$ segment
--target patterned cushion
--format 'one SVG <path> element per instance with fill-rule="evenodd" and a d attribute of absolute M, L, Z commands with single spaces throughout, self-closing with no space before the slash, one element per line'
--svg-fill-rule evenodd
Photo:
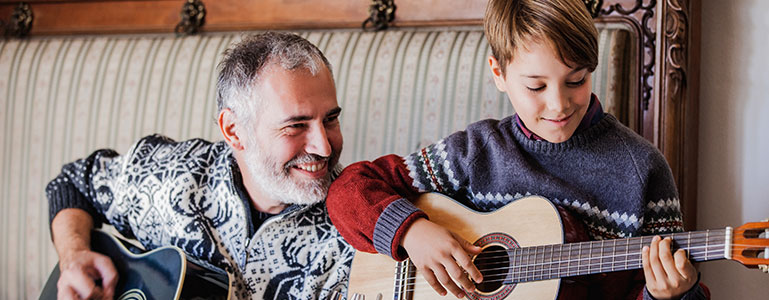
<path fill-rule="evenodd" d="M 57 257 L 50 241 L 44 187 L 59 171 L 62 164 L 84 156 L 99 148 L 112 148 L 122 153 L 140 137 L 153 133 L 161 133 L 178 140 L 200 137 L 212 140 L 220 139 L 215 123 L 215 88 L 216 66 L 224 49 L 242 37 L 240 33 L 210 33 L 198 36 L 180 38 L 170 35 L 73 36 L 39 37 L 22 40 L 0 40 L 0 183 L 0 271 L 0 299 L 36 298 Z M 342 123 L 345 145 L 342 160 L 345 164 L 390 153 L 406 154 L 480 119 L 505 117 L 514 113 L 506 97 L 495 89 L 486 61 L 490 51 L 480 27 L 442 28 L 404 28 L 380 33 L 365 33 L 355 30 L 306 31 L 300 33 L 320 47 L 332 63 L 340 104 L 343 108 Z M 594 90 L 607 109 L 622 120 L 628 109 L 625 104 L 628 68 L 627 34 L 623 29 L 601 27 L 600 32 L 601 59 L 594 77 Z"/>

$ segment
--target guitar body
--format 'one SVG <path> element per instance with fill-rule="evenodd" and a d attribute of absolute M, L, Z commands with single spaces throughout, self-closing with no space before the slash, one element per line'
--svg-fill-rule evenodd
<path fill-rule="evenodd" d="M 114 236 L 99 230 L 94 230 L 91 236 L 91 248 L 96 252 L 106 255 L 111 259 L 117 270 L 119 278 L 115 293 L 115 299 L 189 299 L 195 297 L 201 297 L 205 299 L 229 299 L 232 282 L 229 274 L 210 271 L 189 262 L 185 254 L 179 249 L 175 247 L 162 247 L 143 253 L 136 254 L 129 250 L 124 243 Z M 39 299 L 57 299 L 57 289 L 56 285 L 60 275 L 58 263 L 45 285 Z"/>
<path fill-rule="evenodd" d="M 551 244 L 560 244 L 564 242 L 563 228 L 559 214 L 555 206 L 542 197 L 526 197 L 515 201 L 491 213 L 479 213 L 468 208 L 447 197 L 437 194 L 425 194 L 415 201 L 415 205 L 428 214 L 431 220 L 458 234 L 468 241 L 484 248 L 489 247 L 515 248 Z M 400 292 L 402 299 L 451 299 L 456 297 L 450 294 L 443 298 L 433 290 L 418 271 L 411 272 L 412 281 L 398 292 L 398 285 L 393 282 L 397 266 L 395 261 L 385 255 L 365 253 L 358 251 L 353 258 L 348 299 L 356 299 L 354 294 L 363 295 L 367 299 L 401 299 L 396 297 Z M 556 299 L 561 279 L 547 280 L 507 285 L 484 292 L 474 291 L 468 293 L 467 299 Z"/>

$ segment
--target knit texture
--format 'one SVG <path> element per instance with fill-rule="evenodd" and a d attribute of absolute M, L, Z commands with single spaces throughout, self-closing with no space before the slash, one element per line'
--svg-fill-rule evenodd
<path fill-rule="evenodd" d="M 233 161 L 232 150 L 224 142 L 212 143 L 198 139 L 178 143 L 161 136 L 150 136 L 141 140 L 123 157 L 110 150 L 101 150 L 88 157 L 64 166 L 61 174 L 48 184 L 47 191 L 52 219 L 59 210 L 70 207 L 85 209 L 98 221 L 108 222 L 124 235 L 134 237 L 148 249 L 169 245 L 175 246 L 207 266 L 226 270 L 234 275 L 235 299 L 326 299 L 332 291 L 345 293 L 353 251 L 331 223 L 323 203 L 306 206 L 292 205 L 276 216 L 265 215 L 255 218 L 262 222 L 258 228 L 252 224 L 249 200 L 245 198 L 237 164 Z"/>
<path fill-rule="evenodd" d="M 606 114 L 601 120 L 562 143 L 552 143 L 528 138 L 515 123 L 514 118 L 481 121 L 403 158 L 393 155 L 382 157 L 372 162 L 360 162 L 349 166 L 331 187 L 327 203 L 332 220 L 342 234 L 356 249 L 387 254 L 398 260 L 404 259 L 406 254 L 397 251 L 404 234 L 420 211 L 408 200 L 420 193 L 437 192 L 448 195 L 467 207 L 482 212 L 490 212 L 525 196 L 536 195 L 544 197 L 578 217 L 584 224 L 591 238 L 597 240 L 682 231 L 683 225 L 677 193 L 670 169 L 661 153 L 651 144 L 617 121 L 613 116 Z M 696 286 L 692 292 L 700 292 Z"/>

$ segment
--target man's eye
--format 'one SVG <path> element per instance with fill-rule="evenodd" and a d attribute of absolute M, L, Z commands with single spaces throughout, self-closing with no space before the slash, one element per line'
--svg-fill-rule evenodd
<path fill-rule="evenodd" d="M 330 123 L 337 122 L 339 117 L 338 115 L 328 116 L 324 121 L 326 123 Z"/>

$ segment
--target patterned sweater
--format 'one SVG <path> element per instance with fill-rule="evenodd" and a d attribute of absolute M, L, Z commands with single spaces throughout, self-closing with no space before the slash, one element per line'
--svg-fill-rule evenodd
<path fill-rule="evenodd" d="M 359 250 L 385 254 L 399 260 L 407 255 L 399 245 L 406 230 L 413 221 L 426 215 L 407 200 L 423 192 L 437 192 L 448 195 L 467 207 L 483 212 L 493 211 L 517 199 L 530 195 L 539 195 L 566 209 L 582 221 L 593 239 L 612 239 L 681 231 L 683 226 L 677 193 L 670 169 L 661 153 L 652 145 L 616 120 L 613 116 L 606 114 L 597 123 L 577 133 L 568 140 L 558 144 L 527 138 L 512 116 L 501 120 L 485 120 L 470 125 L 466 130 L 455 133 L 404 158 L 392 155 L 382 157 L 372 162 L 359 162 L 346 168 L 330 189 L 327 204 L 331 219 L 348 242 Z M 702 291 L 698 284 L 688 294 L 700 296 Z"/>
<path fill-rule="evenodd" d="M 242 184 L 240 173 L 230 148 L 224 142 L 212 143 L 198 139 L 178 143 L 164 137 L 155 135 L 143 138 L 123 157 L 111 150 L 100 150 L 87 157 L 64 166 L 60 175 L 50 182 L 47 188 L 51 219 L 62 209 L 71 207 L 84 209 L 92 215 L 96 223 L 107 222 L 123 234 L 135 238 L 149 249 L 172 244 L 198 260 L 233 273 L 235 280 L 234 296 L 239 299 L 324 299 L 333 291 L 345 293 L 353 251 L 331 224 L 324 203 L 308 206 L 290 206 L 278 215 L 269 218 L 256 229 L 251 220 L 250 199 Z"/>

